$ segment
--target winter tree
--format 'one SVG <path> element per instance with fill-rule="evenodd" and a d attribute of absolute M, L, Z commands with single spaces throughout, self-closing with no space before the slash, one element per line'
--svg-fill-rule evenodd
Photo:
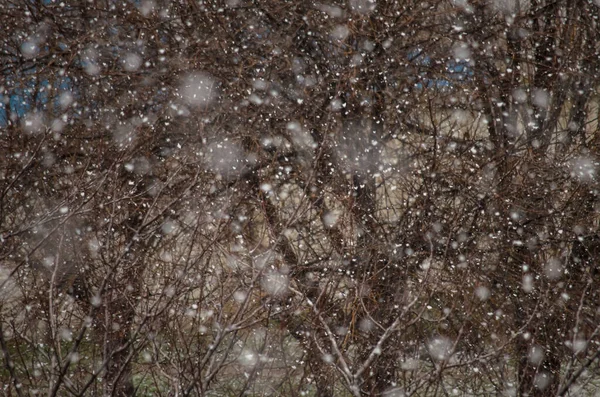
<path fill-rule="evenodd" d="M 591 395 L 600 380 L 599 272 L 598 174 L 599 156 L 598 113 L 600 6 L 590 0 L 464 1 L 362 0 L 332 1 L 266 0 L 0 1 L 0 159 L 0 336 L 2 393 L 6 395 L 91 396 L 420 396 L 451 395 L 546 396 Z"/>

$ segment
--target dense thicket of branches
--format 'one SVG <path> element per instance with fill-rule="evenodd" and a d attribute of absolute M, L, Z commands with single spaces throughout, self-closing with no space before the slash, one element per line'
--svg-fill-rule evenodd
<path fill-rule="evenodd" d="M 598 162 L 599 5 L 587 0 L 424 1 L 400 0 L 299 1 L 293 0 L 0 1 L 0 228 L 0 335 L 3 395 L 210 396 L 257 395 L 321 396 L 488 395 L 548 396 L 583 395 L 600 381 L 599 271 Z"/>

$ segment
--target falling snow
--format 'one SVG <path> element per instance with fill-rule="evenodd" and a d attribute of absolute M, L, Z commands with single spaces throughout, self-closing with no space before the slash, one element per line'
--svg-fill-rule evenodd
<path fill-rule="evenodd" d="M 190 395 L 315 396 L 519 396 L 594 395 L 598 384 L 600 273 L 598 90 L 600 83 L 599 1 L 559 1 L 261 0 L 170 1 L 154 0 L 87 2 L 45 0 L 0 2 L 0 165 L 0 388 L 5 395 L 176 396 Z"/>

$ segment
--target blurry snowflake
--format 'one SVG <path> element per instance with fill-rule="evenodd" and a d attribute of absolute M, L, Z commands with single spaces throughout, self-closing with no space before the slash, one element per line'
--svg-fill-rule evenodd
<path fill-rule="evenodd" d="M 263 91 L 267 89 L 267 82 L 263 79 L 255 79 L 253 82 L 253 88 L 257 90 Z"/>
<path fill-rule="evenodd" d="M 555 258 L 551 258 L 544 266 L 544 273 L 548 279 L 553 280 L 560 278 L 563 272 L 563 265 L 560 259 Z"/>
<path fill-rule="evenodd" d="M 375 10 L 376 6 L 376 0 L 349 0 L 349 4 L 352 11 L 358 14 L 365 15 L 369 14 Z"/>
<path fill-rule="evenodd" d="M 593 182 L 596 178 L 596 169 L 598 165 L 598 162 L 590 158 L 586 157 L 580 157 L 573 160 L 570 165 L 571 172 L 571 176 L 572 176 L 578 179 L 582 182 Z"/>
<path fill-rule="evenodd" d="M 19 291 L 17 286 L 11 278 L 10 272 L 5 267 L 0 267 L 0 304 L 3 304 L 15 298 L 19 295 Z"/>
<path fill-rule="evenodd" d="M 342 16 L 343 16 L 343 10 L 339 7 L 330 5 L 322 4 L 316 4 L 315 6 L 318 10 L 327 14 L 331 17 L 334 18 L 338 18 Z"/>
<path fill-rule="evenodd" d="M 519 4 L 521 3 L 517 3 L 517 0 L 496 0 L 490 3 L 498 10 L 506 14 L 510 15 L 514 14 L 517 9 L 517 4 L 521 5 Z"/>
<path fill-rule="evenodd" d="M 246 300 L 247 294 L 245 291 L 237 290 L 239 291 L 235 291 L 233 295 L 234 300 L 239 303 L 243 303 Z"/>
<path fill-rule="evenodd" d="M 524 89 L 518 88 L 513 91 L 512 96 L 514 101 L 521 104 L 526 102 L 527 100 L 527 93 Z"/>
<path fill-rule="evenodd" d="M 528 293 L 532 292 L 534 287 L 533 284 L 533 276 L 530 274 L 526 274 L 523 276 L 522 283 L 522 289 L 527 293 Z"/>
<path fill-rule="evenodd" d="M 484 286 L 478 286 L 475 291 L 475 295 L 482 301 L 483 301 L 487 300 L 490 296 L 491 292 L 490 292 L 489 288 L 488 288 Z"/>
<path fill-rule="evenodd" d="M 248 101 L 249 101 L 253 104 L 258 106 L 263 104 L 263 99 L 258 96 L 259 95 L 253 94 L 249 96 Z"/>
<path fill-rule="evenodd" d="M 374 324 L 373 323 L 370 319 L 366 318 L 364 318 L 360 320 L 359 325 L 359 329 L 363 332 L 369 332 L 374 328 Z"/>
<path fill-rule="evenodd" d="M 22 119 L 21 124 L 23 129 L 27 132 L 31 134 L 37 134 L 43 132 L 45 128 L 45 118 L 42 112 L 30 112 Z"/>
<path fill-rule="evenodd" d="M 253 258 L 253 263 L 254 267 L 258 269 L 262 269 L 266 266 L 272 264 L 274 260 L 275 260 L 277 255 L 274 251 L 269 250 L 269 251 L 264 252 L 257 255 Z"/>
<path fill-rule="evenodd" d="M 454 56 L 457 61 L 459 61 L 468 60 L 471 56 L 471 52 L 469 48 L 467 43 L 462 42 L 457 44 L 456 44 L 453 49 Z"/>
<path fill-rule="evenodd" d="M 565 344 L 566 346 L 571 348 L 575 354 L 583 352 L 587 349 L 587 341 L 584 339 L 577 339 L 574 341 L 566 341 Z"/>
<path fill-rule="evenodd" d="M 433 338 L 427 343 L 427 347 L 428 351 L 432 358 L 439 361 L 443 361 L 447 360 L 451 357 L 453 348 L 453 342 L 447 337 L 441 336 Z"/>
<path fill-rule="evenodd" d="M 340 215 L 340 211 L 328 211 L 323 215 L 322 220 L 325 227 L 330 228 L 334 227 L 337 223 Z"/>
<path fill-rule="evenodd" d="M 131 72 L 138 70 L 142 63 L 142 59 L 138 54 L 132 53 L 127 53 L 123 59 L 122 61 L 123 63 L 123 67 L 126 71 Z"/>
<path fill-rule="evenodd" d="M 72 93 L 68 91 L 65 91 L 60 94 L 58 98 L 58 102 L 61 108 L 65 109 L 70 106 L 73 102 L 73 97 Z"/>
<path fill-rule="evenodd" d="M 243 351 L 240 355 L 238 359 L 241 365 L 246 366 L 253 366 L 257 363 L 258 359 L 258 357 L 255 353 L 248 351 Z"/>
<path fill-rule="evenodd" d="M 341 41 L 345 40 L 348 36 L 350 32 L 347 26 L 343 25 L 338 25 L 333 29 L 331 33 L 331 37 L 337 40 Z"/>
<path fill-rule="evenodd" d="M 244 155 L 242 147 L 236 143 L 229 141 L 224 141 L 220 142 L 215 142 L 209 145 L 208 149 L 207 164 L 208 168 L 224 177 L 238 175 L 242 168 Z"/>
<path fill-rule="evenodd" d="M 298 122 L 293 121 L 288 123 L 286 127 L 290 134 L 292 140 L 296 146 L 302 149 L 313 149 L 317 146 L 314 140 L 309 131 L 303 128 Z"/>
<path fill-rule="evenodd" d="M 30 59 L 28 58 L 33 58 L 38 55 L 40 49 L 38 45 L 34 40 L 30 40 L 23 43 L 22 42 L 21 48 L 21 52 L 25 58 Z"/>
<path fill-rule="evenodd" d="M 94 307 L 99 307 L 102 303 L 102 298 L 98 295 L 93 295 L 90 301 L 91 305 Z"/>
<path fill-rule="evenodd" d="M 552 379 L 552 375 L 549 373 L 544 371 L 537 374 L 536 375 L 534 379 L 534 384 L 537 389 L 542 390 L 546 389 L 550 384 Z"/>
<path fill-rule="evenodd" d="M 277 271 L 268 272 L 263 278 L 261 285 L 267 294 L 278 297 L 284 296 L 288 292 L 289 279 L 287 275 Z"/>
<path fill-rule="evenodd" d="M 405 371 L 414 371 L 418 369 L 419 362 L 418 360 L 413 358 L 408 358 L 410 359 L 407 359 L 401 363 L 401 369 Z"/>
<path fill-rule="evenodd" d="M 400 388 L 396 387 L 392 387 L 392 388 L 386 390 L 382 393 L 382 397 L 405 397 L 406 395 L 404 391 Z"/>
<path fill-rule="evenodd" d="M 113 139 L 115 143 L 120 149 L 124 149 L 131 145 L 135 140 L 137 136 L 135 126 L 129 123 L 124 123 L 117 125 L 113 132 Z"/>
<path fill-rule="evenodd" d="M 78 361 L 79 363 L 80 358 L 79 354 L 76 352 L 72 352 L 68 354 L 68 358 L 71 363 L 76 364 Z"/>
<path fill-rule="evenodd" d="M 202 107 L 206 107 L 215 100 L 217 96 L 216 81 L 206 73 L 198 72 L 188 74 L 184 77 L 179 91 L 181 96 L 186 103 L 193 106 Z"/>
<path fill-rule="evenodd" d="M 161 230 L 165 235 L 169 235 L 175 233 L 177 229 L 177 225 L 175 221 L 170 219 L 168 219 L 161 225 Z"/>
<path fill-rule="evenodd" d="M 529 362 L 534 365 L 536 366 L 540 365 L 543 361 L 545 357 L 545 353 L 543 347 L 542 347 L 538 345 L 534 345 L 529 349 L 528 358 Z"/>
<path fill-rule="evenodd" d="M 322 358 L 324 362 L 330 364 L 334 362 L 334 358 L 333 355 L 329 354 L 324 354 Z"/>
<path fill-rule="evenodd" d="M 101 69 L 97 61 L 98 56 L 97 52 L 93 49 L 86 49 L 81 57 L 81 63 L 85 71 L 89 75 L 94 76 L 100 73 Z"/>
<path fill-rule="evenodd" d="M 135 173 L 141 175 L 145 175 L 151 172 L 152 167 L 150 161 L 145 157 L 142 156 L 135 159 L 131 162 L 126 164 L 125 167 L 127 171 Z"/>
<path fill-rule="evenodd" d="M 150 0 L 146 0 L 141 2 L 140 1 L 139 7 L 140 8 L 138 8 L 140 12 L 144 17 L 148 17 L 154 10 L 156 5 L 155 5 L 154 1 Z"/>
<path fill-rule="evenodd" d="M 532 100 L 533 104 L 539 107 L 544 109 L 548 108 L 548 107 L 550 103 L 550 96 L 548 92 L 546 90 L 542 89 L 535 89 L 532 93 Z"/>
<path fill-rule="evenodd" d="M 332 100 L 330 104 L 330 107 L 332 111 L 338 111 L 342 109 L 343 107 L 343 103 L 340 99 L 336 98 L 337 99 Z"/>

